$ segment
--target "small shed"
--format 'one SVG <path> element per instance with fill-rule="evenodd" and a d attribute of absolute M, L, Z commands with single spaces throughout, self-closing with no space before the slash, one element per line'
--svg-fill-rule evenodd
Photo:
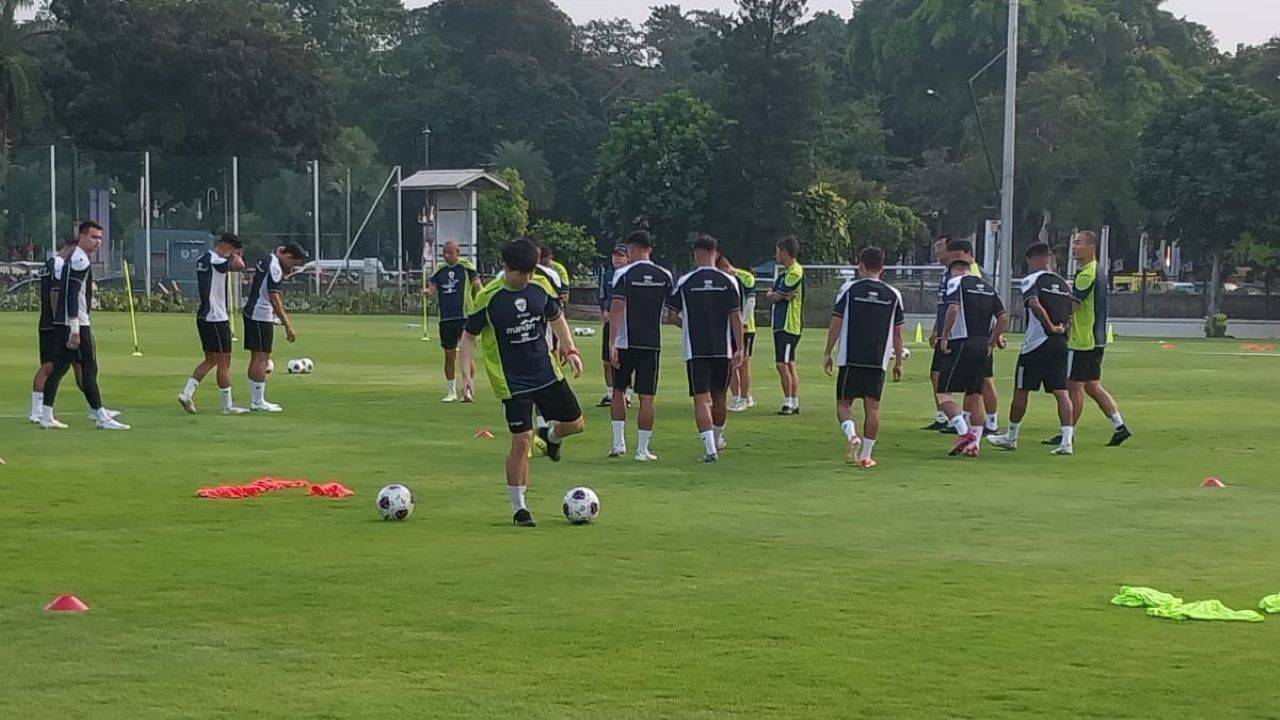
<path fill-rule="evenodd" d="M 457 242 L 460 247 L 462 257 L 475 263 L 477 259 L 477 234 L 478 193 L 488 191 L 510 191 L 509 186 L 499 178 L 483 169 L 434 169 L 420 171 L 402 180 L 399 190 L 407 208 L 419 207 L 419 224 L 422 230 L 424 264 L 433 265 L 441 259 L 443 245 L 450 240 Z M 414 193 L 413 202 L 409 202 L 406 193 Z"/>

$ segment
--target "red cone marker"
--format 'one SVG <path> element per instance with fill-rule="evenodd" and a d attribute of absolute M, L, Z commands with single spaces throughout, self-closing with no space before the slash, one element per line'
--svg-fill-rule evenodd
<path fill-rule="evenodd" d="M 60 595 L 45 607 L 46 610 L 51 612 L 72 613 L 85 612 L 90 610 L 90 607 L 74 595 Z"/>
<path fill-rule="evenodd" d="M 1226 487 L 1224 483 L 1219 479 L 1215 477 L 1209 477 L 1202 483 L 1201 488 L 1210 489 L 1220 489 Z"/>

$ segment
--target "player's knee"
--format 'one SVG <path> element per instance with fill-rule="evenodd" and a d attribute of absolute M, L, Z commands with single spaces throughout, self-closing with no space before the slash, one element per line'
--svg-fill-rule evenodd
<path fill-rule="evenodd" d="M 533 431 L 526 431 L 518 434 L 512 434 L 512 454 L 527 453 L 532 445 Z"/>

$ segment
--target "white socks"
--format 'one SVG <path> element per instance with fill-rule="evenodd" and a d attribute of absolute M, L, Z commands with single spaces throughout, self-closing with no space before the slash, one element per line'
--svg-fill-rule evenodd
<path fill-rule="evenodd" d="M 786 397 L 784 401 L 784 406 L 793 409 L 798 409 L 800 405 L 797 397 Z"/>
<path fill-rule="evenodd" d="M 841 428 L 845 435 L 847 440 L 851 440 L 857 436 L 856 425 L 852 419 L 841 423 Z"/>
<path fill-rule="evenodd" d="M 199 381 L 194 378 L 188 378 L 182 394 L 183 397 L 189 399 L 195 396 L 199 383 Z"/>
<path fill-rule="evenodd" d="M 42 405 L 41 410 L 41 416 L 45 423 L 50 423 L 54 422 L 54 408 L 46 405 Z"/>
<path fill-rule="evenodd" d="M 1006 432 L 1006 437 L 1011 441 L 1017 442 L 1019 436 L 1021 424 L 1020 422 L 1010 422 Z"/>
<path fill-rule="evenodd" d="M 1126 425 L 1119 411 L 1117 410 L 1110 418 L 1113 424 L 1114 429 L 1118 430 Z"/>
<path fill-rule="evenodd" d="M 228 387 L 224 388 L 220 388 L 220 392 L 222 403 L 223 410 L 229 410 L 233 407 L 232 394 L 232 388 Z"/>
<path fill-rule="evenodd" d="M 1062 437 L 1061 446 L 1066 447 L 1073 447 L 1075 426 L 1061 426 L 1061 433 Z"/>
<path fill-rule="evenodd" d="M 456 395 L 456 389 L 457 383 L 456 378 L 452 380 L 447 380 L 448 395 Z"/>
<path fill-rule="evenodd" d="M 860 459 L 866 460 L 871 458 L 874 447 L 876 443 L 876 439 L 863 439 L 860 455 Z"/>
<path fill-rule="evenodd" d="M 256 405 L 260 405 L 265 403 L 265 393 L 266 381 L 262 382 L 250 381 L 251 402 Z"/>
<path fill-rule="evenodd" d="M 719 454 L 716 448 L 716 437 L 713 430 L 702 432 L 699 434 L 703 441 L 706 454 L 710 456 L 715 456 Z"/>
<path fill-rule="evenodd" d="M 713 426 L 713 436 L 716 442 L 717 447 L 723 442 L 725 427 L 723 426 Z"/>
<path fill-rule="evenodd" d="M 105 423 L 111 421 L 112 419 L 108 412 L 106 408 L 99 408 L 93 411 L 96 414 L 98 422 Z"/>
<path fill-rule="evenodd" d="M 536 429 L 540 430 L 549 427 L 548 423 L 539 412 L 535 416 L 535 425 Z"/>
<path fill-rule="evenodd" d="M 36 392 L 32 391 L 32 402 L 30 415 L 33 417 L 40 417 L 42 413 L 44 394 L 43 392 Z"/>
<path fill-rule="evenodd" d="M 998 413 L 991 413 L 987 415 L 985 426 L 986 430 L 991 433 L 997 432 L 999 428 L 998 419 Z"/>
<path fill-rule="evenodd" d="M 981 441 L 985 428 L 981 426 L 974 426 L 969 429 L 974 435 L 977 441 Z"/>
<path fill-rule="evenodd" d="M 638 430 L 638 444 L 637 453 L 640 455 L 647 455 L 649 451 L 650 442 L 653 432 L 652 430 Z"/>
<path fill-rule="evenodd" d="M 511 504 L 513 513 L 518 511 L 527 509 L 525 495 L 527 486 L 508 486 Z"/>
<path fill-rule="evenodd" d="M 554 445 L 559 445 L 563 442 L 562 438 L 558 437 L 555 430 L 555 426 L 548 425 L 547 442 Z"/>
<path fill-rule="evenodd" d="M 968 423 L 971 421 L 971 413 L 968 411 L 963 411 L 962 416 L 965 422 Z"/>
<path fill-rule="evenodd" d="M 966 435 L 970 430 L 967 420 L 968 413 L 963 413 L 963 414 L 950 418 L 948 422 L 950 426 L 954 428 L 959 435 Z"/>
<path fill-rule="evenodd" d="M 612 400 L 614 394 L 614 390 L 612 386 L 606 386 L 605 396 L 610 400 Z"/>
<path fill-rule="evenodd" d="M 625 451 L 626 445 L 625 438 L 626 420 L 615 420 L 611 422 L 613 435 L 613 449 Z"/>

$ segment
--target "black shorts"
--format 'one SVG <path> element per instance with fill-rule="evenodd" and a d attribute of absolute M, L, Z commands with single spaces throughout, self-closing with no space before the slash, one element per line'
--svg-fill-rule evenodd
<path fill-rule="evenodd" d="M 455 319 L 453 320 L 443 320 L 439 322 L 438 330 L 440 337 L 440 345 L 443 350 L 455 350 L 458 348 L 466 322 L 465 319 Z"/>
<path fill-rule="evenodd" d="M 984 378 L 994 378 L 994 354 L 988 354 L 984 372 Z"/>
<path fill-rule="evenodd" d="M 55 329 L 39 329 L 39 355 L 40 365 L 53 363 L 58 354 L 57 333 Z"/>
<path fill-rule="evenodd" d="M 269 321 L 259 321 L 246 317 L 244 321 L 244 349 L 253 352 L 271 353 L 273 349 L 274 323 Z"/>
<path fill-rule="evenodd" d="M 607 364 L 611 362 L 611 349 L 610 344 L 611 332 L 609 323 L 605 321 L 602 331 L 603 336 L 601 346 L 601 361 Z"/>
<path fill-rule="evenodd" d="M 941 373 L 938 386 L 939 393 L 963 393 L 967 395 L 981 394 L 984 388 L 987 363 L 990 357 L 985 338 L 971 343 L 957 341 L 951 344 L 951 353 L 947 355 L 947 366 Z"/>
<path fill-rule="evenodd" d="M 78 348 L 74 350 L 67 347 L 67 343 L 70 337 L 70 328 L 65 326 L 56 327 L 52 333 L 54 359 L 73 364 L 82 364 L 96 362 L 96 344 L 90 326 L 80 326 L 80 343 Z"/>
<path fill-rule="evenodd" d="M 718 394 L 727 392 L 730 381 L 731 360 L 727 358 L 695 358 L 686 362 L 689 387 L 689 393 L 691 397 L 703 394 L 712 393 Z"/>
<path fill-rule="evenodd" d="M 656 394 L 658 383 L 660 353 L 656 350 L 638 349 L 619 349 L 619 367 L 615 369 L 613 375 L 613 386 L 616 391 L 624 391 L 630 388 L 640 395 L 652 396 Z"/>
<path fill-rule="evenodd" d="M 886 378 L 886 372 L 878 368 L 871 368 L 843 366 L 839 368 L 836 386 L 836 394 L 837 400 L 849 401 L 862 398 L 879 401 L 881 399 Z"/>
<path fill-rule="evenodd" d="M 744 333 L 745 355 L 747 357 L 753 357 L 754 353 L 754 348 L 756 337 L 756 333 L 747 332 L 749 333 Z"/>
<path fill-rule="evenodd" d="M 784 332 L 774 332 L 775 352 L 775 363 L 791 363 L 795 362 L 796 356 L 796 349 L 801 339 L 801 335 L 795 335 Z"/>
<path fill-rule="evenodd" d="M 930 373 L 941 373 L 948 367 L 949 355 L 943 353 L 941 349 L 935 345 L 930 368 Z"/>
<path fill-rule="evenodd" d="M 232 353 L 232 335 L 229 321 L 217 321 L 213 322 L 197 319 L 196 324 L 203 351 L 207 353 Z"/>
<path fill-rule="evenodd" d="M 1019 356 L 1015 374 L 1015 386 L 1016 390 L 1035 391 L 1042 389 L 1050 393 L 1068 389 L 1068 352 L 1064 343 L 1047 342 L 1033 350 Z"/>
<path fill-rule="evenodd" d="M 505 413 L 509 429 L 512 434 L 520 434 L 534 430 L 533 418 L 535 405 L 543 418 L 550 422 L 570 422 L 580 419 L 582 413 L 578 400 L 566 381 L 561 380 L 538 390 L 518 395 L 503 401 Z"/>
<path fill-rule="evenodd" d="M 1068 354 L 1068 372 L 1069 380 L 1075 382 L 1088 382 L 1101 380 L 1103 359 L 1105 348 L 1100 347 L 1089 351 L 1070 350 Z"/>

